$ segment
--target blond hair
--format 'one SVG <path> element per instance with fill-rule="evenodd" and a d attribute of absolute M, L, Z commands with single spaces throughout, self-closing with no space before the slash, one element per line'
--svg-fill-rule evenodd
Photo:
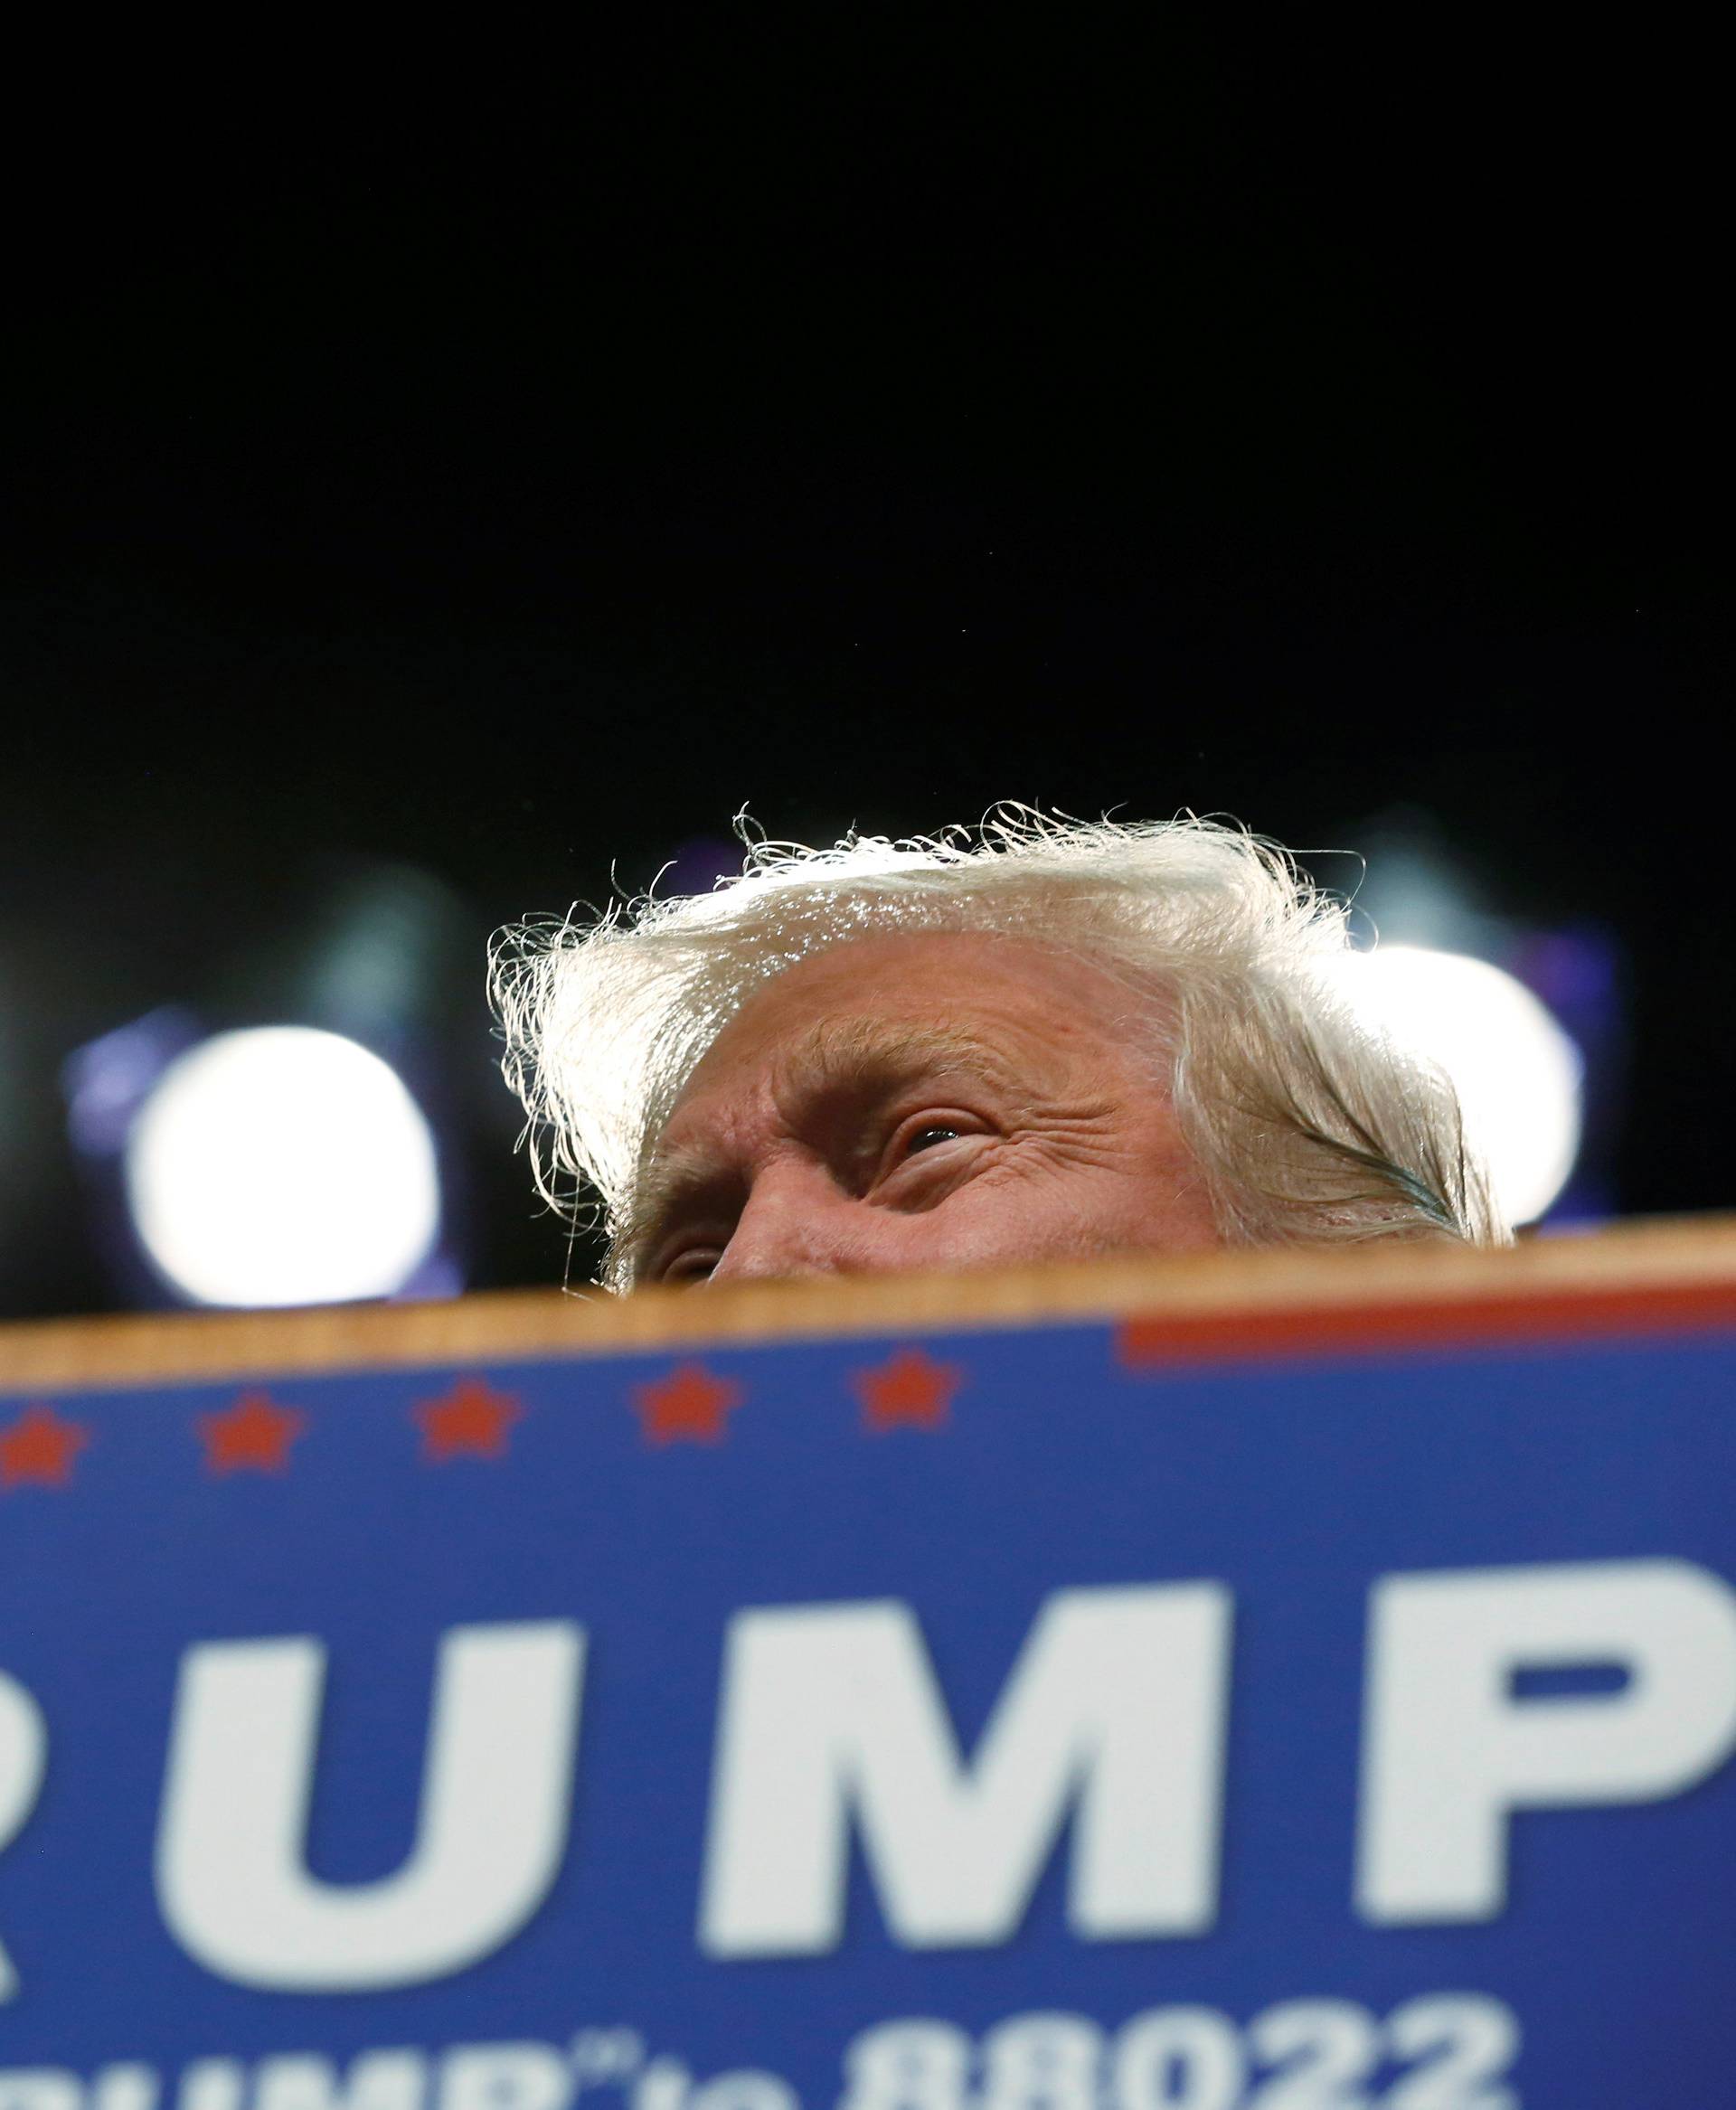
<path fill-rule="evenodd" d="M 1345 904 L 1315 887 L 1281 847 L 1235 824 L 1188 815 L 1161 823 L 1079 822 L 1007 805 L 978 826 L 901 841 L 850 834 L 828 849 L 754 840 L 743 822 L 744 868 L 709 894 L 629 900 L 588 916 L 528 921 L 497 931 L 489 949 L 490 994 L 506 1047 L 502 1071 L 523 1102 L 536 1188 L 573 1219 L 594 1195 L 611 1246 L 602 1279 L 629 1288 L 637 1193 L 658 1135 L 686 1079 L 717 1034 L 763 983 L 820 948 L 867 934 L 938 930 L 997 933 L 1052 944 L 1109 970 L 1142 997 L 1138 1029 L 1205 1179 L 1225 1242 L 1257 1245 L 1429 1235 L 1493 1245 L 1509 1239 L 1484 1165 L 1467 1145 L 1458 1097 L 1442 1071 L 1392 1039 L 1351 1000 L 1341 967 L 1351 949 Z"/>

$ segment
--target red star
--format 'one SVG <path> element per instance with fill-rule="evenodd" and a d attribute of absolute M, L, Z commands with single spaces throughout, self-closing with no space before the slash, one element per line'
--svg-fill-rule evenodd
<path fill-rule="evenodd" d="M 297 1410 L 275 1405 L 266 1393 L 255 1391 L 243 1394 L 232 1408 L 224 1412 L 202 1415 L 199 1418 L 207 1470 L 218 1476 L 242 1470 L 278 1473 L 288 1467 L 289 1446 L 305 1431 L 306 1417 Z"/>
<path fill-rule="evenodd" d="M 498 1459 L 507 1455 L 509 1428 L 525 1411 L 514 1398 L 494 1389 L 482 1379 L 462 1379 L 442 1398 L 419 1403 L 412 1411 L 423 1432 L 422 1455 L 427 1462 L 439 1463 L 461 1455 Z"/>
<path fill-rule="evenodd" d="M 61 1418 L 51 1405 L 33 1404 L 10 1426 L 0 1431 L 0 1489 L 25 1484 L 63 1487 L 71 1483 L 75 1458 L 91 1441 L 83 1426 Z"/>
<path fill-rule="evenodd" d="M 660 1382 L 635 1387 L 635 1406 L 641 1418 L 643 1436 L 656 1446 L 678 1441 L 721 1443 L 726 1433 L 726 1416 L 742 1403 L 743 1388 L 732 1380 L 715 1379 L 698 1363 L 683 1364 Z"/>
<path fill-rule="evenodd" d="M 865 1427 L 876 1434 L 902 1425 L 931 1430 L 945 1426 L 953 1397 L 964 1383 L 964 1373 L 955 1366 L 937 1362 L 920 1349 L 898 1351 L 882 1365 L 853 1372 L 853 1385 L 862 1404 Z"/>

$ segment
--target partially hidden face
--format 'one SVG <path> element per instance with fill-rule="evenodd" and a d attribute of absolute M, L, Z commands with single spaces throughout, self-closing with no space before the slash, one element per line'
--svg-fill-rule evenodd
<path fill-rule="evenodd" d="M 1183 1252 L 1221 1243 L 1203 1180 L 1183 1143 L 1158 1065 L 1141 1054 L 1136 996 L 1102 969 L 1029 940 L 985 934 L 915 933 L 840 940 L 763 985 L 720 1034 L 688 1079 L 656 1148 L 628 1248 L 636 1281 L 676 1283 L 987 1267 L 1144 1249 Z"/>

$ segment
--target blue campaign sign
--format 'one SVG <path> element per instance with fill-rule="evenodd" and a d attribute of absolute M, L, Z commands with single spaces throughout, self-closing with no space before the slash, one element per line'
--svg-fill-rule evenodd
<path fill-rule="evenodd" d="M 776 2110 L 835 2103 L 849 2110 L 1621 2110 L 1736 2100 L 1736 1300 L 1728 1291 L 1168 1324 L 1075 1320 L 604 1354 L 498 1355 L 371 1370 L 16 1393 L 0 1413 L 0 2110 Z"/>

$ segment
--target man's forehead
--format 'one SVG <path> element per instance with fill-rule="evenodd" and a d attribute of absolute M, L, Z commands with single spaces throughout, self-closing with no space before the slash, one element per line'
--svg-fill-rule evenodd
<path fill-rule="evenodd" d="M 721 1031 L 700 1069 L 741 1053 L 776 1050 L 791 1060 L 827 1067 L 929 1045 L 944 1055 L 948 1035 L 963 1045 L 972 1033 L 991 1045 L 1011 1032 L 1036 1030 L 1057 1017 L 1057 997 L 1071 1009 L 1104 994 L 1102 971 L 1043 942 L 1005 932 L 913 931 L 852 937 L 829 945 L 759 986 Z"/>
<path fill-rule="evenodd" d="M 910 932 L 854 938 L 829 946 L 761 985 L 722 1030 L 689 1076 L 648 1155 L 658 1162 L 690 1142 L 716 1137 L 719 1126 L 778 1102 L 793 1114 L 827 1097 L 838 1103 L 891 1087 L 920 1071 L 960 1070 L 989 1081 L 1033 1085 L 1082 1038 L 1099 1049 L 1126 1002 L 1126 993 L 1099 968 L 1041 942 L 1007 933 Z"/>

